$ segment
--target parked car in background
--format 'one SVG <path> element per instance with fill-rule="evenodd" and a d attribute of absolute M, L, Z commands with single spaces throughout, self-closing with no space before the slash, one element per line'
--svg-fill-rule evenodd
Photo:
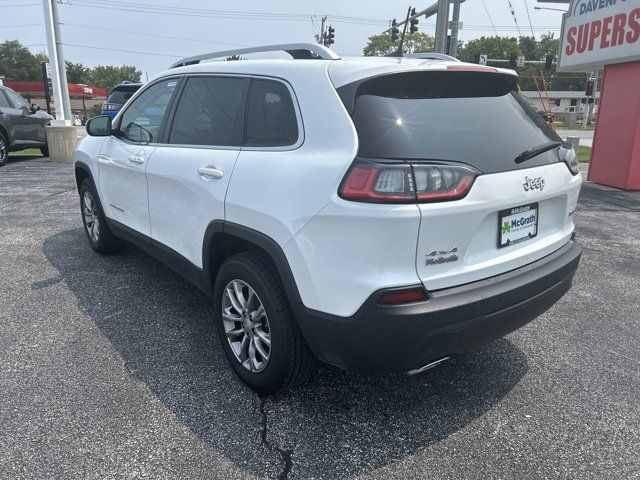
<path fill-rule="evenodd" d="M 116 85 L 109 96 L 104 103 L 102 107 L 102 115 L 105 115 L 114 118 L 116 115 L 127 101 L 142 85 L 141 83 L 137 83 L 123 82 L 123 83 Z"/>
<path fill-rule="evenodd" d="M 43 155 L 48 156 L 45 128 L 50 122 L 53 117 L 41 110 L 38 105 L 30 103 L 13 90 L 7 87 L 0 86 L 0 166 L 6 164 L 9 152 L 35 148 L 39 148 Z"/>

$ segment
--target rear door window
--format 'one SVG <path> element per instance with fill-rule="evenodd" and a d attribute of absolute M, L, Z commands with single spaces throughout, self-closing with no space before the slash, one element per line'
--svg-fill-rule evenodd
<path fill-rule="evenodd" d="M 346 106 L 353 105 L 353 118 L 359 137 L 359 155 L 363 157 L 420 160 L 435 160 L 468 164 L 485 173 L 491 173 L 558 162 L 558 158 L 552 150 L 520 164 L 514 162 L 515 157 L 529 148 L 560 139 L 513 89 L 516 79 L 506 75 L 481 72 L 414 72 L 377 77 L 358 86 L 352 103 L 341 94 Z"/>
<path fill-rule="evenodd" d="M 245 142 L 246 147 L 273 147 L 294 145 L 298 140 L 299 133 L 298 128 L 298 122 L 294 105 L 290 92 L 287 86 L 281 82 L 267 79 L 254 79 L 251 88 L 248 109 Z"/>
<path fill-rule="evenodd" d="M 106 103 L 108 103 L 120 105 L 124 105 L 134 94 L 137 90 L 114 90 L 108 99 Z"/>
<path fill-rule="evenodd" d="M 241 146 L 242 138 L 246 99 L 249 79 L 245 78 L 231 77 L 193 77 L 188 80 L 178 102 L 169 137 L 169 143 L 173 144 L 219 146 Z"/>

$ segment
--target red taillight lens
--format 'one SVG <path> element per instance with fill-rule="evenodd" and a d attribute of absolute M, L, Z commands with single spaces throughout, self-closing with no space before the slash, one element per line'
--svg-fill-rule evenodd
<path fill-rule="evenodd" d="M 378 304 L 385 305 L 401 304 L 406 303 L 411 303 L 426 300 L 428 297 L 423 287 L 411 287 L 410 288 L 394 290 L 383 293 L 378 300 Z"/>
<path fill-rule="evenodd" d="M 410 165 L 403 163 L 381 163 L 369 161 L 356 161 L 345 177 L 339 191 L 342 198 L 359 201 L 372 202 L 407 203 L 416 201 L 413 186 L 413 178 Z"/>
<path fill-rule="evenodd" d="M 357 159 L 346 175 L 339 190 L 340 196 L 345 199 L 365 202 L 394 203 L 433 202 L 459 199 L 464 197 L 470 189 L 477 174 L 472 170 L 466 167 L 446 164 L 439 165 L 418 163 L 369 161 Z"/>

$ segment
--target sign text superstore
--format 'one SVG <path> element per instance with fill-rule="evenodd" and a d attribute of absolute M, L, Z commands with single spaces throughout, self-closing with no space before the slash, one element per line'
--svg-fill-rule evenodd
<path fill-rule="evenodd" d="M 640 0 L 574 0 L 568 12 L 564 17 L 559 56 L 558 71 L 569 71 L 590 70 L 608 64 L 636 60 L 640 60 Z"/>

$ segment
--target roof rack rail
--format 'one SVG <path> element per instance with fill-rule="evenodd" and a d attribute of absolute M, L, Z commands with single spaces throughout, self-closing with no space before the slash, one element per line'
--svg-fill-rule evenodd
<path fill-rule="evenodd" d="M 214 52 L 204 54 L 185 58 L 173 64 L 170 68 L 175 68 L 188 65 L 197 64 L 204 60 L 223 57 L 264 52 L 276 52 L 280 51 L 285 52 L 295 59 L 312 59 L 339 60 L 341 57 L 327 47 L 318 44 L 308 43 L 295 43 L 291 44 L 285 44 L 261 46 Z"/>
<path fill-rule="evenodd" d="M 430 59 L 447 61 L 451 61 L 460 62 L 457 58 L 442 53 L 428 52 L 421 52 L 417 53 L 409 53 L 404 56 L 408 58 L 425 59 Z"/>

